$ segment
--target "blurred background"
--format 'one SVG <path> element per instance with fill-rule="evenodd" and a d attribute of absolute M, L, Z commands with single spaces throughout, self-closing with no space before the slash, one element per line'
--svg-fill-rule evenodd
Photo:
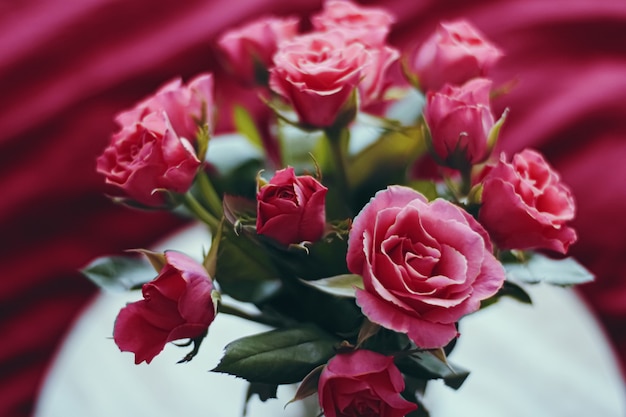
<path fill-rule="evenodd" d="M 184 221 L 169 214 L 140 212 L 113 205 L 104 195 L 103 179 L 95 173 L 95 158 L 103 151 L 114 128 L 113 116 L 175 76 L 186 79 L 202 71 L 214 71 L 221 88 L 227 87 L 228 93 L 217 97 L 218 106 L 233 97 L 246 97 L 252 94 L 233 84 L 217 65 L 214 38 L 226 28 L 263 14 L 295 14 L 306 16 L 321 9 L 322 0 L 282 0 L 212 1 L 84 0 L 76 3 L 57 0 L 0 0 L 0 264 L 2 268 L 0 284 L 0 415 L 10 417 L 31 416 L 50 365 L 73 323 L 96 294 L 96 288 L 75 271 L 97 256 L 119 253 L 128 247 L 145 247 L 183 226 Z M 496 84 L 516 80 L 516 88 L 494 102 L 496 115 L 508 106 L 511 110 L 501 136 L 500 148 L 510 153 L 526 147 L 540 148 L 573 190 L 579 208 L 575 227 L 580 239 L 570 252 L 598 276 L 595 282 L 578 290 L 620 360 L 622 374 L 626 369 L 626 190 L 626 2 L 619 0 L 402 0 L 360 2 L 386 7 L 398 17 L 390 42 L 406 49 L 426 37 L 439 20 L 465 16 L 507 53 L 492 73 Z M 224 114 L 218 121 L 218 129 L 229 129 L 230 119 Z"/>

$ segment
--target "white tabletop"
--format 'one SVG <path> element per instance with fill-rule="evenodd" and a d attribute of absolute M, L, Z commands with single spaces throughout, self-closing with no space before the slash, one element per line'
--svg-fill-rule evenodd
<path fill-rule="evenodd" d="M 461 336 L 450 360 L 472 372 L 460 391 L 454 391 L 438 381 L 429 384 L 425 400 L 433 417 L 461 416 L 468 417 L 622 417 L 626 415 L 626 391 L 613 355 L 596 322 L 573 291 L 544 285 L 528 287 L 534 302 L 533 307 L 506 300 L 466 318 L 461 323 Z M 223 347 L 235 338 L 262 330 L 258 325 L 225 315 L 217 316 L 198 356 L 188 364 L 175 364 L 189 349 L 170 345 L 149 365 L 134 365 L 132 353 L 120 353 L 111 338 L 114 318 L 123 305 L 140 297 L 138 293 L 102 293 L 77 321 L 58 355 L 42 391 L 35 417 L 173 417 L 236 417 L 241 415 L 247 382 L 225 375 L 208 372 L 219 360 Z M 282 410 L 293 394 L 293 387 L 280 387 L 277 399 L 261 403 L 256 397 L 249 406 L 248 417 L 315 416 L 319 413 L 314 400 L 304 403 L 295 403 Z M 202 228 L 194 226 L 169 239 L 155 249 L 178 249 L 198 258 L 209 236 Z"/>

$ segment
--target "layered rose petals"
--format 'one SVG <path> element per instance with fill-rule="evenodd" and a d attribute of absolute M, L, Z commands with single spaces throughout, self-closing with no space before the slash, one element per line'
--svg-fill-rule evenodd
<path fill-rule="evenodd" d="M 349 271 L 363 276 L 365 289 L 357 291 L 357 302 L 366 316 L 372 321 L 392 330 L 405 333 L 421 348 L 434 348 L 444 346 L 457 335 L 455 324 L 461 317 L 478 309 L 482 300 L 496 293 L 504 281 L 504 270 L 492 253 L 492 246 L 484 229 L 463 210 L 444 200 L 437 200 L 430 203 L 419 193 L 406 187 L 391 186 L 374 197 L 356 217 L 350 234 L 347 258 Z"/>

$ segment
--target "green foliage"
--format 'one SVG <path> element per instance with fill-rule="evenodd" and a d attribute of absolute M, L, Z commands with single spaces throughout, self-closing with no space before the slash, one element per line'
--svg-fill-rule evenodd
<path fill-rule="evenodd" d="M 481 302 L 481 308 L 484 308 L 497 302 L 501 297 L 505 296 L 510 297 L 520 302 L 527 304 L 532 304 L 532 300 L 529 294 L 519 285 L 513 282 L 507 280 L 503 284 L 499 291 L 493 296 Z"/>
<path fill-rule="evenodd" d="M 508 278 L 517 281 L 529 283 L 535 283 L 544 282 L 550 284 L 561 286 L 568 286 L 586 283 L 592 281 L 594 277 L 585 267 L 572 258 L 556 259 L 552 259 L 540 254 L 534 254 L 529 259 L 524 262 L 518 263 L 504 263 Z"/>
<path fill-rule="evenodd" d="M 261 151 L 264 151 L 263 141 L 261 136 L 250 113 L 242 106 L 234 106 L 234 121 L 237 131 L 247 138 L 250 144 Z"/>
<path fill-rule="evenodd" d="M 102 289 L 109 291 L 126 291 L 140 287 L 143 284 L 155 278 L 157 275 L 151 264 L 140 258 L 132 258 L 125 256 L 112 256 L 110 257 L 101 257 L 94 260 L 83 269 L 81 271 L 85 276 Z"/>
<path fill-rule="evenodd" d="M 299 382 L 315 368 L 327 362 L 335 353 L 335 345 L 339 343 L 337 339 L 316 326 L 308 324 L 303 324 L 291 328 L 275 330 L 246 337 L 234 341 L 226 345 L 224 355 L 219 364 L 212 371 L 230 374 L 247 380 L 254 383 L 271 384 L 286 384 Z"/>
<path fill-rule="evenodd" d="M 418 351 L 407 355 L 401 355 L 397 357 L 395 362 L 399 369 L 405 374 L 418 379 L 442 379 L 446 385 L 454 389 L 459 389 L 469 375 L 467 370 L 452 364 L 429 351 Z"/>
<path fill-rule="evenodd" d="M 238 300 L 257 304 L 265 301 L 277 293 L 281 287 L 280 274 L 258 244 L 242 235 L 238 235 L 226 225 L 218 252 L 215 278 L 218 282 L 223 293 L 227 294 Z"/>

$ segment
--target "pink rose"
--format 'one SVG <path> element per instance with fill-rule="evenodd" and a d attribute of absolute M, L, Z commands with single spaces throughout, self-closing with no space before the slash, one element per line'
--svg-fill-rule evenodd
<path fill-rule="evenodd" d="M 184 194 L 190 187 L 201 163 L 197 157 L 193 148 L 187 140 L 176 135 L 165 113 L 153 113 L 146 116 L 140 121 L 121 130 L 112 137 L 109 145 L 97 159 L 97 171 L 106 176 L 106 183 L 114 186 L 127 197 L 146 206 L 159 207 L 167 205 L 167 200 L 162 191 Z"/>
<path fill-rule="evenodd" d="M 496 244 L 502 249 L 547 249 L 562 253 L 566 253 L 570 245 L 577 240 L 576 232 L 566 224 L 573 219 L 575 214 L 575 204 L 570 190 L 561 181 L 559 176 L 538 152 L 527 149 L 513 156 L 512 163 L 506 163 L 506 158 L 503 153 L 499 162 L 488 171 L 483 180 L 482 205 L 479 212 L 479 220 L 487 230 Z"/>
<path fill-rule="evenodd" d="M 455 169 L 466 169 L 471 165 L 485 161 L 490 153 L 488 142 L 489 134 L 495 123 L 490 104 L 489 94 L 491 90 L 492 83 L 489 79 L 476 78 L 459 87 L 447 85 L 438 92 L 431 91 L 427 93 L 423 114 L 430 131 L 430 141 L 431 149 L 439 163 Z"/>
<path fill-rule="evenodd" d="M 260 188 L 257 195 L 257 216 L 256 227 L 257 233 L 270 237 L 284 245 L 297 244 L 305 241 L 314 242 L 321 238 L 325 229 L 325 197 L 328 189 L 310 175 L 296 176 L 292 167 L 284 169 L 277 171 L 269 183 Z"/>
<path fill-rule="evenodd" d="M 218 46 L 224 55 L 228 68 L 244 83 L 251 85 L 267 83 L 267 72 L 272 63 L 272 58 L 277 49 L 278 44 L 297 35 L 299 22 L 297 18 L 293 17 L 283 18 L 265 17 L 231 30 L 222 35 L 218 40 Z"/>
<path fill-rule="evenodd" d="M 417 76 L 420 87 L 424 91 L 440 89 L 446 83 L 460 85 L 473 78 L 480 77 L 485 77 L 502 55 L 501 50 L 491 43 L 474 27 L 469 22 L 462 20 L 450 22 L 441 22 L 437 29 L 421 46 L 416 52 L 410 63 L 410 70 Z"/>
<path fill-rule="evenodd" d="M 213 321 L 216 314 L 216 307 L 211 296 L 214 289 L 211 279 L 204 267 L 186 255 L 177 252 L 169 251 L 165 253 L 166 264 L 154 280 L 143 285 L 142 292 L 144 299 L 130 304 L 121 309 L 114 326 L 114 340 L 121 351 L 127 351 L 135 353 L 135 364 L 143 362 L 150 363 L 155 356 L 161 352 L 167 342 L 189 338 L 193 339 L 202 335 Z"/>
<path fill-rule="evenodd" d="M 393 358 L 369 350 L 357 350 L 349 353 L 339 354 L 332 358 L 322 372 L 318 384 L 318 395 L 320 404 L 326 417 L 360 417 L 365 416 L 388 417 L 402 417 L 417 408 L 416 404 L 405 400 L 400 394 L 404 389 L 405 385 L 402 375 L 393 362 Z"/>
<path fill-rule="evenodd" d="M 391 81 L 388 75 L 390 67 L 398 60 L 400 53 L 394 48 L 386 46 L 378 48 L 368 48 L 371 58 L 371 65 L 366 66 L 363 70 L 363 77 L 359 85 L 360 100 L 360 104 L 362 108 L 381 102 L 386 91 L 391 84 Z"/>
<path fill-rule="evenodd" d="M 407 187 L 393 186 L 377 193 L 355 218 L 349 237 L 347 264 L 350 271 L 363 277 L 365 289 L 356 291 L 356 299 L 363 312 L 371 321 L 391 330 L 407 334 L 419 347 L 430 349 L 444 346 L 457 335 L 455 324 L 461 317 L 478 309 L 482 300 L 494 295 L 503 284 L 505 277 L 504 269 L 492 254 L 492 246 L 486 232 L 478 222 L 461 208 L 441 199 L 429 203 L 423 195 Z"/>
<path fill-rule="evenodd" d="M 159 112 L 165 112 L 177 136 L 186 138 L 190 143 L 195 143 L 196 136 L 200 125 L 208 124 L 211 128 L 213 108 L 213 74 L 202 74 L 190 80 L 187 86 L 183 85 L 180 78 L 174 79 L 163 86 L 153 95 L 140 102 L 131 109 L 120 113 L 116 117 L 117 123 L 123 128 L 130 127 L 152 113 Z"/>
<path fill-rule="evenodd" d="M 349 1 L 335 0 L 330 0 L 325 2 L 323 11 L 312 17 L 312 22 L 315 29 L 322 31 L 329 31 L 335 29 L 341 29 L 350 40 L 356 40 L 369 46 L 374 46 L 379 47 L 384 45 L 391 26 L 395 20 L 393 16 L 385 10 L 381 8 L 360 6 Z"/>
<path fill-rule="evenodd" d="M 363 68 L 369 64 L 371 58 L 365 47 L 359 43 L 348 44 L 340 32 L 334 31 L 325 33 L 315 32 L 297 37 L 283 43 L 274 57 L 274 66 L 270 71 L 270 88 L 288 100 L 293 106 L 302 124 L 319 128 L 330 127 L 342 118 L 345 106 L 362 77 Z"/>

